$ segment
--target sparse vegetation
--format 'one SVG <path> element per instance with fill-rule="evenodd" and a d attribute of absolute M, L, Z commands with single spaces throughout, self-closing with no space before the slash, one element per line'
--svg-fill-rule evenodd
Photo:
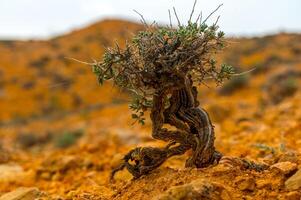
<path fill-rule="evenodd" d="M 55 146 L 59 148 L 66 148 L 71 146 L 76 143 L 76 142 L 79 138 L 83 136 L 83 130 L 75 130 L 73 131 L 68 131 L 61 133 L 63 134 L 58 134 L 55 138 Z"/>
<path fill-rule="evenodd" d="M 265 100 L 264 98 L 265 103 L 268 103 L 277 104 L 284 100 L 284 99 L 293 95 L 294 95 L 299 88 L 299 80 L 301 76 L 301 72 L 294 70 L 287 70 L 287 71 L 276 74 L 270 77 L 265 85 L 264 85 L 263 89 L 265 93 Z"/>
<path fill-rule="evenodd" d="M 37 68 L 42 68 L 46 66 L 51 59 L 49 56 L 45 55 L 43 56 L 42 56 L 38 59 L 29 63 L 30 66 Z"/>
<path fill-rule="evenodd" d="M 178 20 L 178 28 L 171 25 L 166 27 L 160 27 L 156 24 L 148 25 L 140 14 L 146 29 L 137 33 L 130 42 L 126 44 L 125 49 L 121 49 L 117 44 L 115 48 L 108 48 L 104 54 L 102 62 L 93 64 L 93 71 L 96 75 L 100 84 L 108 80 L 113 80 L 115 85 L 132 93 L 132 102 L 129 107 L 133 112 L 132 117 L 135 121 L 144 124 L 145 117 L 144 112 L 149 110 L 152 122 L 152 134 L 153 138 L 169 142 L 168 146 L 162 149 L 149 147 L 133 149 L 124 158 L 125 162 L 118 169 L 113 171 L 113 175 L 117 171 L 125 167 L 136 177 L 146 174 L 159 166 L 169 157 L 183 154 L 189 149 L 193 149 L 193 154 L 186 162 L 186 167 L 205 167 L 219 161 L 221 154 L 214 149 L 214 130 L 208 115 L 205 110 L 198 108 L 197 89 L 193 84 L 202 84 L 208 79 L 213 79 L 218 86 L 234 74 L 234 69 L 230 66 L 224 64 L 218 67 L 214 55 L 225 47 L 224 33 L 218 30 L 217 19 L 215 23 L 209 26 L 206 21 L 211 15 L 203 20 L 199 18 L 192 22 L 194 7 L 190 18 L 186 26 Z M 176 131 L 169 130 L 163 127 L 164 123 L 176 127 Z M 135 160 L 135 165 L 130 164 L 128 160 Z M 177 14 L 174 9 L 174 16 L 178 19 Z"/>
<path fill-rule="evenodd" d="M 175 156 L 167 160 L 169 149 L 182 145 L 178 143 L 166 149 L 162 140 L 154 141 L 148 134 L 152 124 L 148 117 L 150 109 L 144 113 L 145 126 L 136 125 L 131 127 L 133 121 L 127 105 L 130 99 L 128 94 L 135 94 L 127 90 L 112 87 L 114 81 L 106 80 L 102 87 L 98 87 L 90 68 L 66 58 L 70 57 L 91 62 L 91 58 L 98 58 L 104 51 L 102 37 L 111 45 L 118 41 L 121 50 L 126 49 L 125 40 L 130 44 L 131 31 L 135 36 L 137 30 L 143 30 L 141 24 L 119 20 L 107 20 L 52 40 L 34 41 L 10 41 L 14 45 L 0 43 L 1 60 L 0 65 L 0 145 L 0 196 L 21 187 L 37 187 L 50 199 L 109 199 L 122 200 L 158 199 L 162 195 L 167 198 L 172 198 L 171 193 L 176 197 L 189 198 L 191 194 L 197 194 L 196 198 L 211 197 L 218 199 L 299 199 L 301 195 L 299 181 L 295 182 L 295 190 L 287 186 L 287 182 L 300 173 L 300 132 L 301 128 L 300 95 L 300 76 L 295 76 L 285 84 L 287 88 L 299 87 L 292 96 L 277 104 L 272 103 L 273 98 L 268 98 L 263 108 L 257 104 L 262 95 L 283 95 L 278 90 L 282 85 L 282 80 L 272 81 L 270 86 L 263 89 L 273 77 L 291 71 L 301 71 L 300 59 L 298 55 L 301 44 L 300 34 L 277 34 L 266 37 L 226 39 L 227 49 L 220 54 L 216 54 L 217 63 L 225 62 L 239 68 L 238 73 L 262 65 L 264 73 L 250 72 L 247 86 L 235 90 L 235 95 L 220 95 L 214 88 L 214 79 L 206 79 L 199 87 L 197 81 L 192 85 L 198 88 L 198 100 L 201 107 L 205 108 L 214 123 L 216 135 L 215 145 L 217 150 L 224 154 L 218 165 L 200 169 L 183 168 L 183 162 L 194 153 L 193 149 L 181 156 Z M 140 146 L 129 154 L 136 160 L 164 162 L 163 166 L 146 176 L 141 176 L 138 180 L 130 181 L 132 177 L 126 170 L 115 174 L 115 183 L 109 183 L 108 177 L 111 170 L 120 165 L 120 159 L 135 146 Z M 82 136 L 75 140 L 73 134 L 65 147 L 57 147 L 57 138 L 64 137 L 64 133 L 72 133 L 80 127 L 86 127 Z M 44 56 L 48 56 L 50 60 L 41 68 L 28 65 Z M 55 73 L 71 80 L 69 87 L 64 88 L 63 83 L 53 81 Z M 20 134 L 30 139 L 24 146 L 17 139 Z M 29 90 L 25 90 L 22 85 L 33 80 L 35 85 Z M 70 52 L 73 45 L 81 46 L 80 52 Z M 89 35 L 95 38 L 88 43 L 84 39 Z M 164 124 L 164 128 L 172 131 L 177 129 Z M 135 161 L 128 160 L 135 167 Z M 221 87 L 225 86 L 229 82 L 224 82 Z M 4 178 L 10 173 L 9 180 Z M 47 138 L 49 132 L 51 137 Z"/>
<path fill-rule="evenodd" d="M 51 141 L 52 137 L 52 134 L 48 133 L 46 134 L 28 133 L 21 133 L 17 135 L 16 140 L 17 144 L 19 144 L 21 148 L 28 149 L 26 148 L 31 148 L 31 147 L 39 145 L 43 145 Z"/>
<path fill-rule="evenodd" d="M 251 75 L 246 74 L 242 75 L 234 77 L 230 80 L 226 82 L 225 83 L 222 87 L 218 90 L 219 94 L 224 95 L 230 95 L 234 92 L 242 88 L 247 86 L 249 82 L 250 78 L 250 76 Z"/>
<path fill-rule="evenodd" d="M 0 45 L 3 45 L 7 47 L 8 48 L 13 49 L 15 46 L 15 41 L 11 40 L 0 40 Z"/>

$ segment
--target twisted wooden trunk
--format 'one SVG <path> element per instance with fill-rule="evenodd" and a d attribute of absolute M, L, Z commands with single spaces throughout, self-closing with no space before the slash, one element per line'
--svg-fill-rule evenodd
<path fill-rule="evenodd" d="M 214 142 L 214 128 L 207 113 L 204 109 L 198 108 L 199 104 L 197 100 L 197 91 L 196 87 L 193 87 L 191 79 L 189 77 L 185 78 L 180 81 L 182 87 L 177 86 L 171 89 L 161 88 L 157 89 L 153 97 L 153 106 L 151 111 L 152 129 L 152 138 L 164 141 L 169 143 L 165 148 L 143 147 L 139 147 L 132 150 L 123 158 L 124 162 L 122 164 L 112 171 L 111 178 L 112 180 L 116 172 L 125 168 L 136 178 L 146 174 L 157 168 L 169 158 L 176 155 L 183 155 L 187 150 L 192 149 L 192 156 L 187 159 L 186 163 L 186 167 L 194 167 L 201 168 L 219 162 L 222 156 L 219 152 L 215 151 Z M 170 130 L 164 127 L 165 123 L 173 126 L 177 130 Z M 166 102 L 169 102 L 169 106 L 166 106 Z"/>
<path fill-rule="evenodd" d="M 184 83 L 182 88 L 176 89 L 171 92 L 171 96 L 169 100 L 170 104 L 168 108 L 166 108 L 164 103 L 170 91 L 166 90 L 158 90 L 153 98 L 153 106 L 151 114 L 151 119 L 153 124 L 152 131 L 152 136 L 156 139 L 171 142 L 176 142 L 178 146 L 170 148 L 171 154 L 174 155 L 182 154 L 189 149 L 193 149 L 193 154 L 186 162 L 186 166 L 189 167 L 195 166 L 199 168 L 207 166 L 216 162 L 221 158 L 221 154 L 215 151 L 214 142 L 215 137 L 214 134 L 214 128 L 207 113 L 204 109 L 198 108 L 199 103 L 197 100 L 197 88 L 192 86 L 192 82 L 190 78 L 185 78 Z M 169 130 L 163 127 L 165 123 L 175 127 L 178 130 Z"/>

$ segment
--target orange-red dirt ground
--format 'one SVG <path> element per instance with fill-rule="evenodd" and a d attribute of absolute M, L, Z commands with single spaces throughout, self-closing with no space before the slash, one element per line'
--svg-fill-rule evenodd
<path fill-rule="evenodd" d="M 110 46 L 117 42 L 123 45 L 125 40 L 141 29 L 140 25 L 129 22 L 116 20 L 106 20 L 81 30 L 45 41 L 0 41 L 0 199 L 125 199 L 156 199 L 160 200 L 179 199 L 301 199 L 301 35 L 284 33 L 257 38 L 228 39 L 228 45 L 225 51 L 219 56 L 219 60 L 234 66 L 240 72 L 256 67 L 254 71 L 228 81 L 224 86 L 216 87 L 211 83 L 199 86 L 199 99 L 201 106 L 207 110 L 215 126 L 216 148 L 231 160 L 242 158 L 269 165 L 268 169 L 260 172 L 245 169 L 235 162 L 225 162 L 203 169 L 190 169 L 184 168 L 187 155 L 172 158 L 150 174 L 134 180 L 126 170 L 117 173 L 115 183 L 109 183 L 110 170 L 118 165 L 123 155 L 133 148 L 139 146 L 162 146 L 166 144 L 151 139 L 151 125 L 148 119 L 144 127 L 133 123 L 128 105 L 128 95 L 109 84 L 100 87 L 89 66 L 68 59 L 68 57 L 89 62 L 94 60 L 100 60 L 103 52 L 103 46 Z"/>

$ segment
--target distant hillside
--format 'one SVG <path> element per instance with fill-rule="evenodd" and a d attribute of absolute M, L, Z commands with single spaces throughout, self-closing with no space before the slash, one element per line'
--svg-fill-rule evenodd
<path fill-rule="evenodd" d="M 96 104 L 108 102 L 120 98 L 120 92 L 110 86 L 106 87 L 99 87 L 89 66 L 84 65 L 68 59 L 65 57 L 70 57 L 89 62 L 93 59 L 101 59 L 104 46 L 111 46 L 116 42 L 123 44 L 125 39 L 141 28 L 138 24 L 117 20 L 106 20 L 88 27 L 84 29 L 75 31 L 67 35 L 54 38 L 48 41 L 0 41 L 0 50 L 1 54 L 0 65 L 0 120 L 19 119 L 26 117 L 34 117 L 46 114 L 68 111 Z"/>
<path fill-rule="evenodd" d="M 110 46 L 117 42 L 123 46 L 125 39 L 131 37 L 131 35 L 141 29 L 141 25 L 125 21 L 117 20 L 106 20 L 83 29 L 75 31 L 69 34 L 54 38 L 48 41 L 0 41 L 0 50 L 1 54 L 0 65 L 0 121 L 5 122 L 12 120 L 22 120 L 26 118 L 32 118 L 59 113 L 68 112 L 110 102 L 117 102 L 124 98 L 121 92 L 109 85 L 99 88 L 90 67 L 65 58 L 70 57 L 89 62 L 89 61 L 101 59 L 104 46 Z M 301 49 L 301 35 L 291 34 L 278 34 L 280 35 L 268 36 L 261 38 L 254 38 L 230 39 L 228 48 L 221 57 L 222 60 L 236 67 L 246 69 L 256 66 L 259 70 L 264 71 L 276 64 L 284 63 L 288 65 L 297 63 L 301 63 L 300 59 Z"/>
<path fill-rule="evenodd" d="M 198 88 L 198 99 L 200 106 L 207 111 L 214 126 L 216 149 L 225 156 L 218 165 L 202 169 L 184 168 L 187 155 L 173 157 L 150 174 L 131 181 L 132 177 L 126 170 L 116 173 L 116 183 L 109 182 L 110 171 L 120 165 L 121 157 L 135 147 L 162 147 L 168 144 L 151 138 L 152 126 L 147 112 L 145 126 L 134 125 L 127 102 L 127 96 L 109 83 L 100 88 L 89 66 L 67 59 L 69 57 L 84 61 L 100 60 L 103 53 L 103 46 L 110 46 L 117 42 L 122 44 L 143 26 L 134 23 L 117 20 L 106 20 L 81 30 L 46 41 L 0 41 L 0 196 L 7 193 L 27 197 L 37 193 L 37 188 L 48 197 L 40 199 L 106 199 L 123 200 L 192 198 L 225 199 L 300 199 L 301 133 L 301 35 L 293 34 L 281 34 L 255 38 L 229 38 L 227 47 L 217 60 L 233 65 L 240 74 L 218 87 L 210 80 Z M 260 165 L 254 163 L 265 163 L 270 167 L 262 172 Z"/>

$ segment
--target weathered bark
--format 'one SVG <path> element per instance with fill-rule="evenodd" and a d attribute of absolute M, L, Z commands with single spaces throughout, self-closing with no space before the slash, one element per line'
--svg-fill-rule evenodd
<path fill-rule="evenodd" d="M 118 171 L 126 167 L 131 174 L 136 178 L 148 173 L 158 167 L 169 158 L 172 156 L 184 154 L 187 150 L 192 149 L 193 152 L 191 157 L 186 160 L 186 167 L 193 167 L 202 168 L 218 162 L 221 157 L 221 154 L 215 150 L 214 143 L 214 128 L 207 113 L 204 109 L 198 108 L 197 93 L 196 87 L 192 86 L 191 78 L 187 77 L 183 79 L 183 87 L 174 89 L 158 89 L 153 97 L 153 106 L 151 111 L 152 129 L 152 138 L 170 143 L 164 148 L 152 148 L 154 147 L 137 148 L 129 152 L 124 158 L 124 163 L 122 164 L 112 172 L 112 177 Z M 176 130 L 169 130 L 163 127 L 165 123 L 168 124 L 176 128 Z M 170 104 L 166 109 L 165 107 L 165 103 L 169 95 L 172 95 L 168 100 Z M 136 163 L 134 164 L 129 164 L 130 159 Z"/>
<path fill-rule="evenodd" d="M 187 160 L 186 165 L 188 167 L 196 166 L 197 167 L 205 167 L 219 160 L 221 156 L 218 152 L 215 151 L 214 142 L 215 137 L 214 134 L 214 129 L 207 112 L 203 109 L 198 108 L 197 93 L 196 88 L 192 86 L 192 82 L 189 78 L 185 78 L 184 87 L 180 89 L 174 90 L 170 99 L 170 106 L 166 109 L 157 109 L 160 102 L 162 108 L 162 99 L 157 102 L 154 105 L 152 112 L 152 116 L 159 116 L 157 117 L 152 117 L 153 127 L 153 134 L 154 138 L 166 141 L 174 141 L 180 143 L 178 144 L 188 148 L 192 148 L 193 152 L 192 157 Z M 162 128 L 164 123 L 171 125 L 177 128 L 177 131 L 172 131 L 172 132 Z"/>

